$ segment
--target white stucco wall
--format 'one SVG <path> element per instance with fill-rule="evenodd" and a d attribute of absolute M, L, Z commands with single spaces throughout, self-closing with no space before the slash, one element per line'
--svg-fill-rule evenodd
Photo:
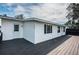
<path fill-rule="evenodd" d="M 24 22 L 23 29 L 23 37 L 27 40 L 33 43 L 35 43 L 35 23 L 33 22 Z"/>
<path fill-rule="evenodd" d="M 35 26 L 35 44 L 38 43 L 48 40 L 53 39 L 51 38 L 55 38 L 61 36 L 65 34 L 66 33 L 62 31 L 62 28 L 60 33 L 57 33 L 57 29 L 58 29 L 56 25 L 52 25 L 52 33 L 44 34 L 44 23 L 37 23 L 36 21 Z"/>
<path fill-rule="evenodd" d="M 3 40 L 10 40 L 16 38 L 23 38 L 23 29 L 22 24 L 23 26 L 22 22 L 13 21 L 7 20 L 2 20 L 1 23 L 1 29 L 3 33 Z M 14 32 L 14 24 L 19 24 L 19 31 L 18 32 Z"/>

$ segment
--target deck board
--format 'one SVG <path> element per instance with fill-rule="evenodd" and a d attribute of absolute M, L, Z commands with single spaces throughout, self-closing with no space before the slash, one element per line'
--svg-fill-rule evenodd
<path fill-rule="evenodd" d="M 48 55 L 79 55 L 79 36 L 73 36 L 67 40 L 60 45 L 56 48 L 48 53 Z"/>

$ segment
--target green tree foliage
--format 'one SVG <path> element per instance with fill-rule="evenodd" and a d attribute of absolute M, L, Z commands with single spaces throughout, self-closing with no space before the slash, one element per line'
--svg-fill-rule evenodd
<path fill-rule="evenodd" d="M 71 3 L 67 8 L 67 9 L 69 12 L 67 16 L 67 18 L 70 20 L 65 24 L 68 25 L 70 29 L 71 28 L 79 29 L 79 4 L 77 3 Z M 76 22 L 75 23 L 75 21 L 76 21 Z"/>

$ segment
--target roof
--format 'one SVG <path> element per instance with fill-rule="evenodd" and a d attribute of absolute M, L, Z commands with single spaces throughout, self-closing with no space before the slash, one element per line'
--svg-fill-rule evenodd
<path fill-rule="evenodd" d="M 19 21 L 23 22 L 27 21 L 25 22 L 29 21 L 33 21 L 46 23 L 53 24 L 59 26 L 66 26 L 61 24 L 55 23 L 50 21 L 37 18 L 33 17 L 25 19 L 17 19 L 13 17 L 8 17 L 0 16 L 1 19 L 8 20 Z"/>
<path fill-rule="evenodd" d="M 24 21 L 34 21 L 46 23 L 53 24 L 59 26 L 66 26 L 63 24 L 64 25 L 56 23 L 55 23 L 51 21 L 41 19 L 33 17 L 32 18 L 28 18 Z"/>
<path fill-rule="evenodd" d="M 9 20 L 18 21 L 22 21 L 24 20 L 13 18 L 15 17 L 7 17 L 9 16 L 5 17 L 0 15 L 0 18 L 5 20 Z"/>

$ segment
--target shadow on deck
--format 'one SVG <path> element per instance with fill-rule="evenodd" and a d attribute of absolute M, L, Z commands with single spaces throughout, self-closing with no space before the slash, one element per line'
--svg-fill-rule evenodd
<path fill-rule="evenodd" d="M 36 45 L 29 42 L 24 39 L 16 39 L 7 41 L 3 41 L 1 45 L 0 46 L 0 55 L 45 55 L 55 48 L 61 44 L 66 40 L 72 36 L 66 35 L 64 36 L 63 36 L 50 40 L 37 44 Z"/>

